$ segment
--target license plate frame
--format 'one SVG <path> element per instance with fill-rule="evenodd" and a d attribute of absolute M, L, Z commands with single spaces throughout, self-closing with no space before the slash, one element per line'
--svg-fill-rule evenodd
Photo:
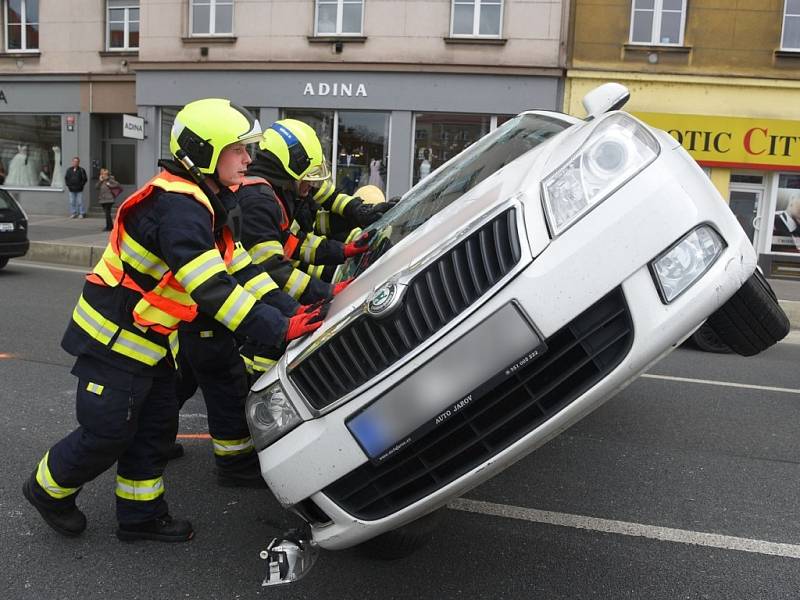
<path fill-rule="evenodd" d="M 442 425 L 456 413 L 481 398 L 485 393 L 546 352 L 548 345 L 516 301 L 512 301 L 502 307 L 451 345 L 378 398 L 346 419 L 344 424 L 371 462 L 378 465 L 432 430 Z M 448 373 L 452 390 L 439 390 L 426 406 L 410 405 L 409 398 L 413 401 L 414 392 L 425 386 L 419 382 L 428 378 L 441 382 L 440 372 Z M 483 367 L 471 364 L 460 368 L 457 361 L 465 345 L 477 343 L 486 348 L 491 355 L 499 353 L 494 360 L 487 355 L 482 361 L 490 363 Z M 438 390 L 438 386 L 433 384 L 432 389 Z M 497 340 L 502 340 L 503 344 L 496 344 Z"/>

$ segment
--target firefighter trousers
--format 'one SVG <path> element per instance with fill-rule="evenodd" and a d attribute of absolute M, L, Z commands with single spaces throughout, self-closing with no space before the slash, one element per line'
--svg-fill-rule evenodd
<path fill-rule="evenodd" d="M 162 476 L 167 461 L 166 454 L 177 434 L 178 420 L 174 369 L 170 367 L 154 370 L 158 374 L 136 375 L 110 368 L 108 364 L 92 357 L 78 357 L 73 373 L 79 377 L 76 398 L 76 414 L 79 426 L 50 449 L 40 462 L 32 478 L 36 484 L 32 486 L 33 495 L 41 504 L 56 509 L 73 504 L 82 486 L 117 463 L 116 508 L 118 522 L 124 524 L 137 524 L 161 517 L 168 513 Z"/>
<path fill-rule="evenodd" d="M 179 328 L 179 363 L 185 382 L 193 378 L 201 391 L 207 408 L 209 432 L 212 438 L 215 460 L 219 472 L 233 476 L 259 473 L 258 459 L 253 446 L 245 416 L 245 404 L 249 388 L 248 376 L 244 362 L 238 352 L 238 344 L 234 335 L 221 325 L 208 321 L 205 328 L 199 323 L 192 323 L 192 328 Z"/>

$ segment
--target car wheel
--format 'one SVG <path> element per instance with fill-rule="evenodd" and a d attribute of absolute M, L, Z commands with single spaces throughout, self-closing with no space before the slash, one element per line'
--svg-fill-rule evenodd
<path fill-rule="evenodd" d="M 733 352 L 729 346 L 724 343 L 710 326 L 705 323 L 690 337 L 691 343 L 700 350 L 712 353 L 731 353 Z"/>
<path fill-rule="evenodd" d="M 9 262 L 9 258 L 7 257 L 0 257 L 0 269 L 4 268 L 8 263 Z"/>
<path fill-rule="evenodd" d="M 397 529 L 382 534 L 363 543 L 358 546 L 359 551 L 368 556 L 382 560 L 393 560 L 406 557 L 427 544 L 432 538 L 441 521 L 444 509 L 439 509 Z"/>
<path fill-rule="evenodd" d="M 779 304 L 776 295 L 761 272 L 757 270 L 727 302 L 708 318 L 707 323 L 725 344 L 738 354 L 745 356 L 753 356 L 768 348 L 785 337 L 790 329 L 790 321 Z"/>

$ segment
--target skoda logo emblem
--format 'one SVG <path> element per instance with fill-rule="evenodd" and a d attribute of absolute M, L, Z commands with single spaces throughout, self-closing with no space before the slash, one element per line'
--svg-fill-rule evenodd
<path fill-rule="evenodd" d="M 391 307 L 396 294 L 396 286 L 393 284 L 386 284 L 377 289 L 368 303 L 367 309 L 370 314 L 377 315 L 381 314 Z"/>

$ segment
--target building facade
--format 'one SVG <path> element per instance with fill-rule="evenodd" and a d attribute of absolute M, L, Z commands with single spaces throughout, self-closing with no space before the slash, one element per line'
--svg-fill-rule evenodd
<path fill-rule="evenodd" d="M 53 148 L 59 146 L 64 169 L 72 155 L 90 158 L 92 167 L 108 164 L 118 175 L 123 161 L 132 187 L 152 176 L 158 159 L 168 155 L 169 132 L 178 108 L 193 99 L 212 96 L 228 97 L 255 112 L 265 126 L 281 117 L 295 117 L 311 123 L 318 131 L 338 184 L 351 193 L 367 183 L 381 187 L 389 198 L 403 193 L 416 181 L 511 116 L 529 108 L 558 109 L 562 104 L 569 0 L 346 0 L 85 0 L 56 4 L 37 0 L 0 0 L 14 16 L 3 18 L 4 53 L 0 54 L 0 88 L 11 101 L 0 100 L 0 118 L 13 125 L 14 135 L 0 133 L 0 160 L 8 167 L 25 144 L 37 163 L 57 171 Z M 65 213 L 66 206 L 53 191 L 60 190 L 58 178 L 34 182 L 31 175 L 25 186 L 11 185 L 25 206 L 39 212 Z M 143 139 L 133 140 L 122 135 L 123 112 L 144 118 Z M 24 138 L 33 126 L 45 131 L 34 140 Z"/>
<path fill-rule="evenodd" d="M 600 83 L 616 80 L 630 88 L 632 96 L 626 108 L 647 122 L 671 133 L 707 172 L 753 241 L 762 267 L 772 277 L 800 278 L 800 82 L 800 5 L 789 0 L 742 0 L 732 3 L 704 0 L 573 0 L 564 109 L 579 115 L 581 96 Z"/>

